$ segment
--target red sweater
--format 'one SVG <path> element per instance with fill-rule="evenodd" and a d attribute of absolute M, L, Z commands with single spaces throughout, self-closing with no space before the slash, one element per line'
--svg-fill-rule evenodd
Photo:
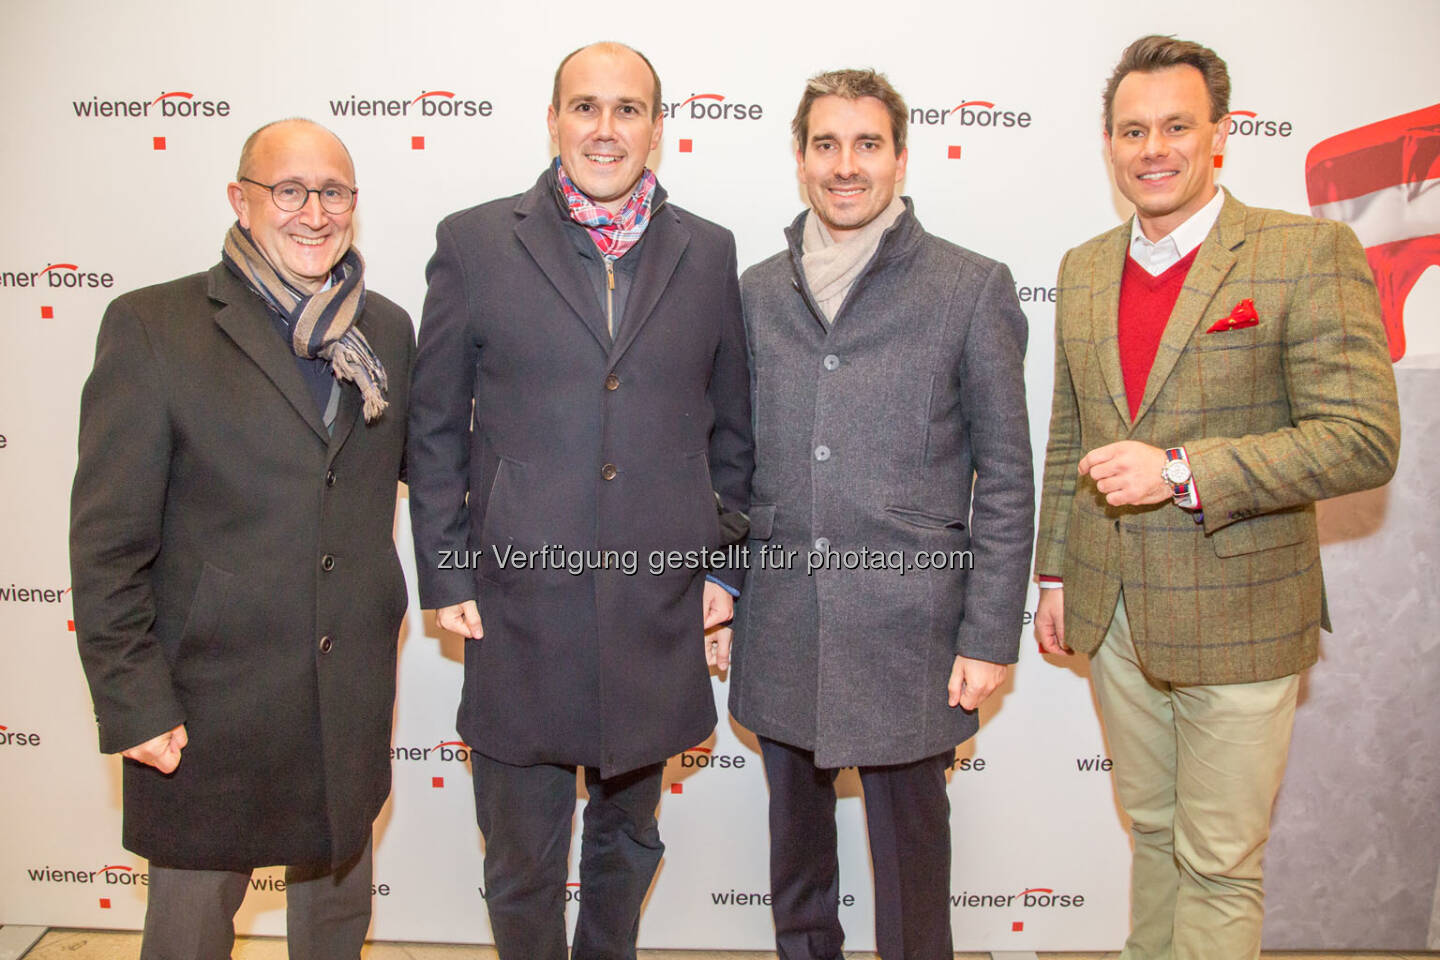
<path fill-rule="evenodd" d="M 1117 327 L 1118 347 L 1129 412 L 1133 423 L 1139 411 L 1144 395 L 1146 383 L 1165 329 L 1186 277 L 1198 251 L 1199 247 L 1158 276 L 1153 276 L 1127 255 L 1121 285 Z"/>

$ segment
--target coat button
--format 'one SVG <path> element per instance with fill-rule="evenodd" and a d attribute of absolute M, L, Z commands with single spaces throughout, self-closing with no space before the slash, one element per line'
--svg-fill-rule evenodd
<path fill-rule="evenodd" d="M 322 654 L 328 654 L 333 647 L 333 641 L 331 635 L 324 635 L 320 640 L 319 645 L 319 649 Z"/>
<path fill-rule="evenodd" d="M 605 390 L 611 391 L 616 390 L 620 384 L 620 378 L 613 373 L 606 376 L 604 383 Z"/>
<path fill-rule="evenodd" d="M 815 448 L 814 452 L 815 460 L 823 462 L 831 458 L 831 452 L 827 445 L 820 445 Z"/>
<path fill-rule="evenodd" d="M 823 366 L 826 371 L 835 371 L 840 365 L 840 361 L 837 355 L 831 354 L 823 357 Z"/>
<path fill-rule="evenodd" d="M 334 487 L 336 480 L 333 470 L 327 470 L 325 477 L 325 483 L 326 487 Z"/>
<path fill-rule="evenodd" d="M 601 468 L 601 475 L 604 480 L 609 481 L 613 480 L 618 475 L 618 470 L 614 464 L 608 463 Z"/>
<path fill-rule="evenodd" d="M 322 570 L 328 572 L 333 570 L 336 562 L 334 556 L 326 554 L 322 557 L 321 564 Z"/>
<path fill-rule="evenodd" d="M 819 537 L 814 542 L 814 550 L 817 552 L 823 553 L 829 550 L 830 546 L 830 541 L 824 537 Z"/>

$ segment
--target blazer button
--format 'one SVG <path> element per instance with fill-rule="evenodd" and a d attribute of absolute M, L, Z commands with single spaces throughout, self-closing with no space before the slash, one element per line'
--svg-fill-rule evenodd
<path fill-rule="evenodd" d="M 325 483 L 326 487 L 334 487 L 336 480 L 333 470 L 327 470 L 325 477 Z"/>
<path fill-rule="evenodd" d="M 326 554 L 322 557 L 321 564 L 322 570 L 328 572 L 333 570 L 335 566 L 335 559 L 332 555 Z"/>
<path fill-rule="evenodd" d="M 825 445 L 820 445 L 815 448 L 814 453 L 815 459 L 822 462 L 827 461 L 831 456 L 830 448 Z"/>
<path fill-rule="evenodd" d="M 328 654 L 333 647 L 333 641 L 331 635 L 324 635 L 320 640 L 319 645 L 319 649 L 322 654 Z"/>
<path fill-rule="evenodd" d="M 825 370 L 830 371 L 836 370 L 840 365 L 840 361 L 837 355 L 832 354 L 824 357 L 822 362 Z"/>
<path fill-rule="evenodd" d="M 618 475 L 618 470 L 614 464 L 608 463 L 601 468 L 601 475 L 604 480 L 609 481 L 613 480 Z"/>
<path fill-rule="evenodd" d="M 605 378 L 604 385 L 605 389 L 609 391 L 613 391 L 617 389 L 620 384 L 620 378 L 616 375 L 612 373 Z"/>

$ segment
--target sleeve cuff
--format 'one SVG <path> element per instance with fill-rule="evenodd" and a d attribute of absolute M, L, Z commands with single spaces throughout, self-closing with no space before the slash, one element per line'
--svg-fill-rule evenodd
<path fill-rule="evenodd" d="M 732 598 L 738 598 L 740 595 L 740 591 L 713 575 L 707 575 L 706 580 L 719 586 L 732 596 Z"/>

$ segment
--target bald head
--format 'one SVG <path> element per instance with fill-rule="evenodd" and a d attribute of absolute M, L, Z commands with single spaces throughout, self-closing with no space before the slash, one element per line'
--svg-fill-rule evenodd
<path fill-rule="evenodd" d="M 327 138 L 340 147 L 350 168 L 350 175 L 346 182 L 353 187 L 354 181 L 353 160 L 343 142 L 332 132 L 318 123 L 304 118 L 288 118 L 265 124 L 253 132 L 243 144 L 237 169 L 236 180 L 252 176 L 257 156 L 261 151 L 284 150 L 286 143 L 295 138 L 310 141 Z"/>
<path fill-rule="evenodd" d="M 658 118 L 661 108 L 661 81 L 652 64 L 645 55 L 627 45 L 611 41 L 602 41 L 575 49 L 561 61 L 555 73 L 552 90 L 552 106 L 558 113 L 561 105 L 562 77 L 567 67 L 573 59 L 582 54 L 600 56 L 620 59 L 637 58 L 649 72 L 653 85 L 651 100 L 651 120 Z"/>

